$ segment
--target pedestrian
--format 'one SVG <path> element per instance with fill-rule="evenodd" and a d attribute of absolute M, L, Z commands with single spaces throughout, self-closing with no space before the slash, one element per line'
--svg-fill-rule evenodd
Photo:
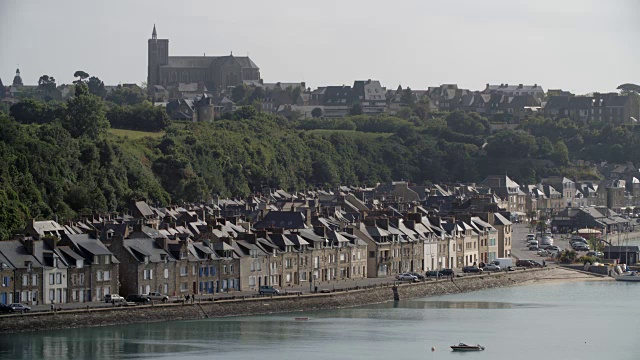
<path fill-rule="evenodd" d="M 193 304 L 195 300 L 195 294 L 191 295 L 191 303 Z"/>
<path fill-rule="evenodd" d="M 546 267 L 546 262 L 543 258 L 543 267 Z"/>
<path fill-rule="evenodd" d="M 51 311 L 53 312 L 55 309 L 53 301 L 51 304 Z"/>

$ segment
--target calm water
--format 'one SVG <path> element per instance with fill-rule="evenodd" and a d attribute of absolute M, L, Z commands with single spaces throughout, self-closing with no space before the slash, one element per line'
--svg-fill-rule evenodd
<path fill-rule="evenodd" d="M 324 359 L 537 359 L 640 359 L 638 336 L 640 285 L 616 282 L 579 282 L 515 287 L 436 297 L 339 310 L 164 323 L 134 325 L 21 334 L 0 337 L 0 359 L 195 359 Z M 478 353 L 452 353 L 447 346 L 460 342 L 484 344 L 486 351 Z M 313 318 L 307 322 L 293 321 L 299 315 Z"/>

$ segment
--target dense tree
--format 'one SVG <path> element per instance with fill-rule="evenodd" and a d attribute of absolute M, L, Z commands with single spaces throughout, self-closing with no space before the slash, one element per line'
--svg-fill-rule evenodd
<path fill-rule="evenodd" d="M 63 121 L 63 125 L 73 137 L 87 136 L 92 139 L 96 139 L 106 132 L 109 127 L 109 123 L 105 115 L 105 109 L 103 101 L 98 97 L 89 93 L 87 85 L 83 83 L 78 83 L 75 88 L 75 96 L 67 101 L 67 109 Z"/>
<path fill-rule="evenodd" d="M 38 83 L 38 87 L 44 91 L 50 92 L 56 89 L 56 82 L 54 78 L 47 75 L 42 75 L 39 79 Z"/>
<path fill-rule="evenodd" d="M 243 100 L 245 97 L 247 93 L 247 87 L 243 84 L 234 87 L 232 91 L 232 100 L 237 103 Z"/>
<path fill-rule="evenodd" d="M 97 96 L 101 98 L 105 98 L 106 96 L 106 90 L 104 84 L 105 83 L 98 78 L 98 77 L 93 76 L 88 79 L 87 83 L 88 89 L 90 93 Z"/>
<path fill-rule="evenodd" d="M 118 105 L 134 105 L 139 104 L 147 100 L 147 96 L 145 92 L 140 88 L 135 86 L 133 87 L 124 87 L 120 85 L 106 96 L 106 100 L 114 103 Z"/>
<path fill-rule="evenodd" d="M 133 106 L 121 106 L 115 105 L 109 108 L 106 114 L 107 119 L 112 127 L 116 128 L 155 132 L 163 130 L 168 127 L 170 123 L 170 119 L 164 108 L 156 106 L 147 101 Z"/>
<path fill-rule="evenodd" d="M 323 113 L 322 109 L 318 107 L 315 107 L 311 112 L 312 117 L 314 118 L 318 118 L 322 117 Z"/>
<path fill-rule="evenodd" d="M 363 111 L 361 104 L 359 102 L 355 102 L 350 108 L 349 111 L 349 115 L 355 116 L 360 115 L 362 115 Z"/>
<path fill-rule="evenodd" d="M 407 87 L 407 88 L 403 90 L 401 95 L 400 102 L 402 104 L 406 106 L 412 107 L 414 105 L 415 101 L 415 97 L 410 87 Z"/>
<path fill-rule="evenodd" d="M 535 137 L 523 131 L 503 130 L 497 132 L 488 139 L 487 151 L 490 156 L 496 158 L 514 157 L 523 158 L 528 158 L 537 151 L 536 141 Z"/>
<path fill-rule="evenodd" d="M 562 165 L 567 165 L 569 162 L 569 153 L 568 149 L 566 145 L 562 140 L 558 140 L 554 145 L 554 150 L 552 156 L 552 158 L 557 164 Z"/>

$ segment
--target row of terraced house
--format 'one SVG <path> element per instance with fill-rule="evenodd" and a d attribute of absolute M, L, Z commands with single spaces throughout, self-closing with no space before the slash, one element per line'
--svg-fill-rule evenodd
<path fill-rule="evenodd" d="M 419 193 L 426 194 L 423 187 L 412 190 L 408 183 L 401 182 L 370 189 L 343 187 L 339 189 L 291 194 L 281 190 L 242 200 L 219 199 L 208 204 L 177 207 L 154 207 L 143 201 L 133 202 L 126 213 L 88 216 L 74 222 L 60 224 L 55 221 L 33 221 L 14 239 L 0 242 L 0 303 L 55 304 L 77 302 L 102 301 L 105 294 L 118 293 L 123 295 L 156 292 L 170 295 L 199 294 L 257 290 L 260 285 L 271 285 L 281 288 L 308 286 L 313 282 L 328 282 L 390 276 L 402 272 L 419 272 L 441 268 L 454 268 L 511 255 L 511 225 L 508 214 L 496 207 L 487 210 L 446 215 L 425 207 Z"/>

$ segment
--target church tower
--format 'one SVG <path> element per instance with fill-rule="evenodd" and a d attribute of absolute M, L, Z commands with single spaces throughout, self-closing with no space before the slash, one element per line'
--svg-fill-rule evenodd
<path fill-rule="evenodd" d="M 23 83 L 21 77 L 19 68 L 17 69 L 16 70 L 16 74 L 13 80 L 12 86 L 13 85 L 14 87 L 18 87 L 23 86 Z"/>
<path fill-rule="evenodd" d="M 168 55 L 169 39 L 157 39 L 157 34 L 155 24 L 154 25 L 151 39 L 148 40 L 148 70 L 147 87 L 149 92 L 153 92 L 153 86 L 161 84 L 160 73 L 160 66 L 168 64 Z"/>

